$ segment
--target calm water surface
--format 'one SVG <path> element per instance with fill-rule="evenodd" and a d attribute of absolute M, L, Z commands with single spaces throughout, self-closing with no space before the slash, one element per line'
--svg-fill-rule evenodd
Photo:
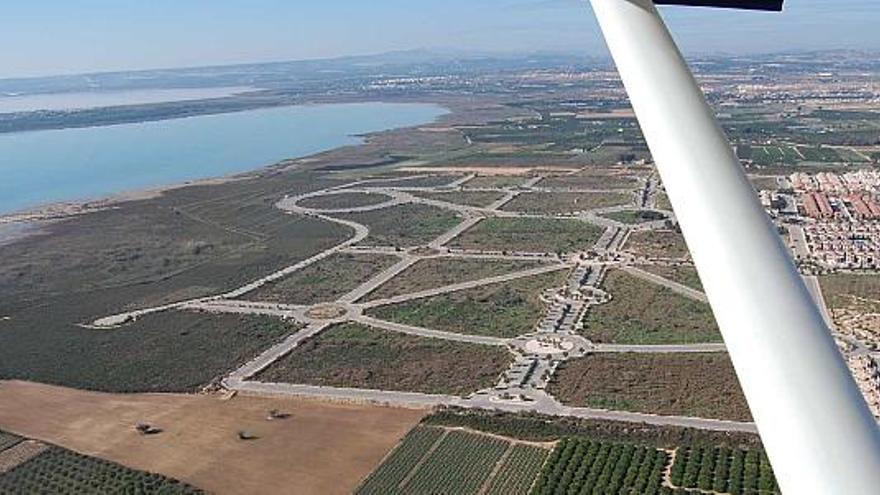
<path fill-rule="evenodd" d="M 7 213 L 50 202 L 98 198 L 121 192 L 240 172 L 275 163 L 283 159 L 305 156 L 341 146 L 361 142 L 355 135 L 430 122 L 447 111 L 435 105 L 414 104 L 362 103 L 288 107 L 126 125 L 6 134 L 0 134 L 0 213 Z"/>

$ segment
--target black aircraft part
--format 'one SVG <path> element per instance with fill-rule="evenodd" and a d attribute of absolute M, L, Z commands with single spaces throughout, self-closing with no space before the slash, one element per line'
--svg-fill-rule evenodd
<path fill-rule="evenodd" d="M 655 0 L 654 3 L 658 5 L 676 5 L 697 6 L 755 10 L 777 11 L 781 11 L 783 6 L 783 0 Z"/>

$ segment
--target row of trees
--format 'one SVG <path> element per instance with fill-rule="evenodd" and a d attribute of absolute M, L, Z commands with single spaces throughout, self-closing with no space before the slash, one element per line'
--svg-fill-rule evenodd
<path fill-rule="evenodd" d="M 695 447 L 693 448 L 679 448 L 671 472 L 671 482 L 675 487 L 695 488 L 733 494 L 734 495 L 753 493 L 779 493 L 770 463 L 765 454 L 757 449 L 732 449 L 725 447 Z"/>

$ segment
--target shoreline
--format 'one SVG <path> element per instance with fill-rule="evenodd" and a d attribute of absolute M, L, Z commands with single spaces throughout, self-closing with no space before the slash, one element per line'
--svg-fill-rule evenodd
<path fill-rule="evenodd" d="M 155 198 L 173 190 L 188 187 L 218 185 L 250 178 L 257 174 L 272 170 L 287 170 L 307 162 L 310 158 L 350 146 L 360 147 L 365 145 L 372 135 L 388 132 L 434 125 L 440 123 L 440 118 L 455 114 L 455 109 L 441 102 L 431 101 L 421 101 L 420 103 L 441 107 L 445 112 L 430 121 L 409 126 L 389 128 L 364 134 L 351 135 L 360 141 L 355 144 L 349 144 L 338 146 L 307 155 L 287 157 L 270 164 L 239 172 L 229 174 L 122 191 L 105 196 L 99 197 L 49 202 L 9 212 L 0 212 L 0 246 L 7 245 L 38 233 L 42 225 L 112 208 L 119 204 Z M 317 101 L 283 106 L 310 106 L 355 103 L 344 99 L 338 102 L 325 102 Z M 404 103 L 393 99 L 387 100 L 363 100 L 357 103 Z M 203 116 L 196 115 L 162 120 L 175 120 Z M 148 123 L 157 121 L 149 119 L 128 124 Z M 118 124 L 93 125 L 91 128 L 105 127 Z M 222 112 L 232 114 L 240 111 Z M 20 231 L 29 231 L 22 235 Z"/>

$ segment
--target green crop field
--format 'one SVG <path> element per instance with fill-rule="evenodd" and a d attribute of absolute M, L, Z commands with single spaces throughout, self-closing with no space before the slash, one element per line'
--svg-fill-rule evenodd
<path fill-rule="evenodd" d="M 451 494 L 462 495 L 482 493 L 495 494 L 512 494 L 527 493 L 547 457 L 548 449 L 537 446 L 510 442 L 504 439 L 464 431 L 450 430 L 427 426 L 420 426 L 411 431 L 385 460 L 364 482 L 356 493 L 360 495 L 385 494 Z"/>
<path fill-rule="evenodd" d="M 607 274 L 602 287 L 613 296 L 610 302 L 590 308 L 584 320 L 584 333 L 596 342 L 626 344 L 675 344 L 721 342 L 721 337 L 711 309 L 707 303 L 690 299 L 667 288 L 639 279 L 619 270 L 613 270 Z"/>
<path fill-rule="evenodd" d="M 511 358 L 506 349 L 494 346 L 464 343 L 402 334 L 351 323 L 334 326 L 307 340 L 259 374 L 258 378 L 262 381 L 442 394 L 465 395 L 492 385 L 507 366 Z"/>
<path fill-rule="evenodd" d="M 543 314 L 544 305 L 538 298 L 544 289 L 561 285 L 567 273 L 564 269 L 557 271 L 510 281 L 443 294 L 436 296 L 377 307 L 366 312 L 370 316 L 394 322 L 465 334 L 513 337 L 527 333 L 531 330 Z"/>
<path fill-rule="evenodd" d="M 488 218 L 466 231 L 450 243 L 451 247 L 508 252 L 522 251 L 527 252 L 567 252 L 587 250 L 598 240 L 602 233 L 602 228 L 573 219 L 502 218 Z"/>
<path fill-rule="evenodd" d="M 770 463 L 762 450 L 719 447 L 693 447 L 676 449 L 674 462 L 670 474 L 670 481 L 673 486 L 688 489 L 695 489 L 735 495 L 746 494 L 780 494 Z"/>
<path fill-rule="evenodd" d="M 19 437 L 13 434 L 1 431 L 0 432 L 0 452 L 10 447 L 15 445 L 21 441 L 21 437 Z"/>
<path fill-rule="evenodd" d="M 138 471 L 107 461 L 82 455 L 56 447 L 50 449 L 5 473 L 0 474 L 0 493 L 8 494 L 41 493 L 118 493 L 147 494 L 190 494 L 203 493 L 199 489 L 161 475 Z"/>
<path fill-rule="evenodd" d="M 250 300 L 309 305 L 335 300 L 368 280 L 373 276 L 399 261 L 398 257 L 373 254 L 337 253 L 277 281 L 269 283 L 244 297 Z"/>
<path fill-rule="evenodd" d="M 568 438 L 559 442 L 544 467 L 531 493 L 537 495 L 571 493 L 615 494 L 626 493 L 649 495 L 660 493 L 664 471 L 668 462 L 668 454 L 664 451 L 649 447 L 576 438 Z"/>
<path fill-rule="evenodd" d="M 379 245 L 384 246 L 407 247 L 425 244 L 460 223 L 461 219 L 453 212 L 435 207 L 418 204 L 406 204 L 365 212 L 342 214 L 335 214 L 334 217 L 353 221 L 368 226 L 371 234 L 361 243 L 367 245 Z"/>

